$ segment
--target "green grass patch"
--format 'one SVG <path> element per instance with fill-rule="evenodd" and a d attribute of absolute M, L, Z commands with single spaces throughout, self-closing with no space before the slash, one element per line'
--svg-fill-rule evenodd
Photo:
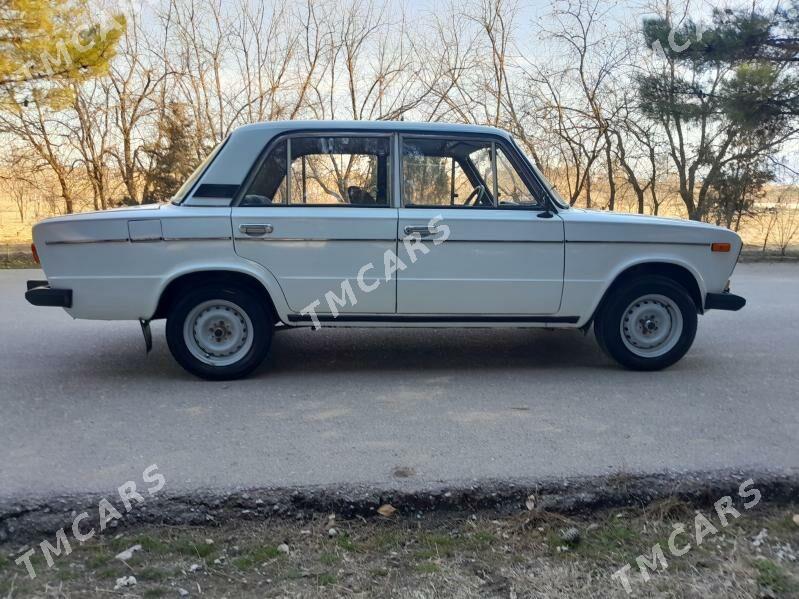
<path fill-rule="evenodd" d="M 375 529 L 373 533 L 358 541 L 356 550 L 367 552 L 377 551 L 381 552 L 388 551 L 400 551 L 414 534 L 401 528 L 387 527 L 384 522 L 381 525 Z"/>
<path fill-rule="evenodd" d="M 281 557 L 283 555 L 275 546 L 260 546 L 249 551 L 245 554 L 233 560 L 233 565 L 242 570 L 248 570 L 264 562 Z"/>
<path fill-rule="evenodd" d="M 305 578 L 304 574 L 299 568 L 292 567 L 287 570 L 282 574 L 282 578 L 286 580 L 299 580 Z"/>
<path fill-rule="evenodd" d="M 340 562 L 340 558 L 336 554 L 330 553 L 322 553 L 319 557 L 320 563 L 327 565 L 332 565 Z"/>
<path fill-rule="evenodd" d="M 165 580 L 174 574 L 173 572 L 165 570 L 164 569 L 150 566 L 147 566 L 140 569 L 136 570 L 134 575 L 139 579 L 149 581 L 158 581 Z"/>
<path fill-rule="evenodd" d="M 793 512 L 789 511 L 774 516 L 766 520 L 761 526 L 768 529 L 771 536 L 775 535 L 780 536 L 785 535 L 790 537 L 799 535 L 799 526 L 792 521 Z"/>
<path fill-rule="evenodd" d="M 62 582 L 65 582 L 78 579 L 79 577 L 78 573 L 71 569 L 58 569 L 54 571 L 54 573 L 57 579 Z"/>
<path fill-rule="evenodd" d="M 143 551 L 148 553 L 161 555 L 170 553 L 172 549 L 169 544 L 151 535 L 145 534 L 142 534 L 130 537 L 124 537 L 110 540 L 108 546 L 115 554 L 127 549 L 135 545 L 141 545 Z"/>
<path fill-rule="evenodd" d="M 640 554 L 642 549 L 649 549 L 653 543 L 644 538 L 641 533 L 636 530 L 624 521 L 613 519 L 602 524 L 594 530 L 581 530 L 581 540 L 571 547 L 561 539 L 558 533 L 552 531 L 547 538 L 548 543 L 554 551 L 560 546 L 568 545 L 570 550 L 559 554 L 565 557 L 574 555 L 599 561 L 626 562 L 633 560 Z"/>
<path fill-rule="evenodd" d="M 799 591 L 799 587 L 788 575 L 782 567 L 770 560 L 761 557 L 754 562 L 754 566 L 757 571 L 757 580 L 758 584 L 770 590 L 779 596 L 785 596 Z"/>
<path fill-rule="evenodd" d="M 464 545 L 463 539 L 443 534 L 428 533 L 424 533 L 419 536 L 419 542 L 424 549 L 416 553 L 419 555 L 426 555 L 426 557 L 450 557 L 455 554 L 459 546 Z"/>
<path fill-rule="evenodd" d="M 440 572 L 440 568 L 436 563 L 429 562 L 422 563 L 418 564 L 413 568 L 418 572 L 424 574 L 434 574 Z"/>
<path fill-rule="evenodd" d="M 475 550 L 483 550 L 489 547 L 498 541 L 497 537 L 493 534 L 485 531 L 478 531 L 466 538 L 466 544 Z"/>
<path fill-rule="evenodd" d="M 338 537 L 336 543 L 339 547 L 349 552 L 354 552 L 358 551 L 358 547 L 355 543 L 348 535 L 345 534 Z"/>
<path fill-rule="evenodd" d="M 129 569 L 122 567 L 120 563 L 119 565 L 112 565 L 105 567 L 101 568 L 96 571 L 96 576 L 99 578 L 108 580 L 113 579 L 120 577 L 129 573 Z"/>
<path fill-rule="evenodd" d="M 201 558 L 207 558 L 213 554 L 216 550 L 215 544 L 199 543 L 191 538 L 185 538 L 183 539 L 179 539 L 169 544 L 169 547 L 176 552 L 182 555 Z"/>
<path fill-rule="evenodd" d="M 317 578 L 317 582 L 319 586 L 326 586 L 336 584 L 337 578 L 335 574 L 325 572 L 320 574 L 319 574 Z"/>
<path fill-rule="evenodd" d="M 112 558 L 111 554 L 97 552 L 90 555 L 85 559 L 85 563 L 87 567 L 93 570 L 100 568 L 107 565 L 111 562 Z"/>

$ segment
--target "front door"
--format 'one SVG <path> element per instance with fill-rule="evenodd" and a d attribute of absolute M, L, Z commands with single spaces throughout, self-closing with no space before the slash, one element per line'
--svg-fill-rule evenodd
<path fill-rule="evenodd" d="M 318 313 L 395 313 L 396 280 L 380 280 L 384 253 L 396 250 L 397 209 L 391 207 L 389 177 L 391 154 L 391 135 L 320 134 L 289 136 L 275 142 L 250 182 L 238 205 L 231 210 L 236 252 L 243 257 L 260 263 L 276 277 L 292 310 L 301 313 L 311 307 Z M 363 270 L 371 262 L 376 268 Z"/>
<path fill-rule="evenodd" d="M 561 218 L 546 209 L 543 189 L 531 174 L 524 171 L 521 156 L 504 140 L 478 136 L 456 137 L 403 135 L 400 139 L 402 203 L 399 213 L 399 235 L 420 235 L 429 252 L 417 252 L 415 262 L 407 261 L 406 268 L 397 273 L 397 310 L 398 314 L 472 315 L 475 319 L 487 315 L 551 315 L 559 310 L 563 285 L 564 249 L 564 230 Z"/>

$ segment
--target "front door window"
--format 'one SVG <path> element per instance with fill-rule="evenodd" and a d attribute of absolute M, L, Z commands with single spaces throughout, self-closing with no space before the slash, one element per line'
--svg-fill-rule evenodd
<path fill-rule="evenodd" d="M 537 194 L 527 185 L 501 142 L 489 140 L 422 138 L 403 137 L 402 146 L 403 204 L 407 207 L 442 207 L 485 208 L 520 207 L 540 207 L 544 202 L 543 190 L 536 186 Z"/>

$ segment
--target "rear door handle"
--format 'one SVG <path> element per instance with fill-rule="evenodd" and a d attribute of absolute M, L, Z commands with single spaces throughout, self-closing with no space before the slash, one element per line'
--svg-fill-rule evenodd
<path fill-rule="evenodd" d="M 239 230 L 246 235 L 251 236 L 261 236 L 272 233 L 274 229 L 271 224 L 239 224 Z"/>
<path fill-rule="evenodd" d="M 422 237 L 431 237 L 434 233 L 429 230 L 428 226 L 404 226 L 404 233 L 407 235 L 418 234 Z"/>

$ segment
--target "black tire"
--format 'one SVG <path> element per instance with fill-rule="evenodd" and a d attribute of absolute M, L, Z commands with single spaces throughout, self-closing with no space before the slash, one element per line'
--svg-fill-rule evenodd
<path fill-rule="evenodd" d="M 610 291 L 597 312 L 594 322 L 594 330 L 599 346 L 607 355 L 626 368 L 634 370 L 651 371 L 664 369 L 679 361 L 689 350 L 695 338 L 697 327 L 697 307 L 687 290 L 671 279 L 657 275 L 648 275 L 625 283 Z M 648 295 L 661 295 L 669 299 L 680 312 L 682 328 L 672 347 L 662 355 L 652 356 L 643 356 L 631 350 L 625 343 L 622 333 L 622 320 L 630 314 L 625 312 L 636 300 Z"/>
<path fill-rule="evenodd" d="M 176 361 L 188 372 L 202 378 L 210 380 L 227 380 L 243 378 L 259 366 L 268 353 L 272 338 L 274 320 L 271 315 L 271 310 L 262 297 L 247 288 L 230 285 L 208 285 L 191 290 L 175 302 L 168 314 L 166 328 L 166 336 L 169 349 Z M 247 326 L 247 334 L 252 336 L 252 341 L 248 350 L 232 364 L 218 365 L 206 363 L 193 354 L 184 337 L 184 324 L 194 309 L 202 304 L 214 300 L 219 300 L 232 303 L 246 315 L 252 325 L 251 332 Z"/>
<path fill-rule="evenodd" d="M 593 329 L 596 341 L 600 349 L 605 355 L 610 356 L 604 341 L 604 333 L 602 330 L 602 324 L 605 320 L 601 317 L 601 313 L 598 311 L 594 318 L 593 325 Z"/>

